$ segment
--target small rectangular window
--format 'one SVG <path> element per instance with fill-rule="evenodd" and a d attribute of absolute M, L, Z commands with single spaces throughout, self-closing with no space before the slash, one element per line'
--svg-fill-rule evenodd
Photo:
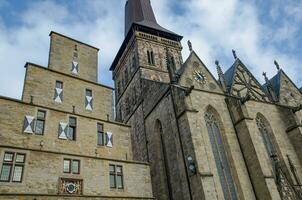
<path fill-rule="evenodd" d="M 151 64 L 151 55 L 149 51 L 147 51 L 148 63 L 150 66 Z"/>
<path fill-rule="evenodd" d="M 123 173 L 122 166 L 116 166 L 117 175 L 116 180 L 117 188 L 122 189 L 123 187 Z"/>
<path fill-rule="evenodd" d="M 9 182 L 10 178 L 12 165 L 10 164 L 4 164 L 3 163 L 0 177 L 0 181 Z"/>
<path fill-rule="evenodd" d="M 72 173 L 75 174 L 79 174 L 80 172 L 80 161 L 78 160 L 73 160 L 72 163 Z"/>
<path fill-rule="evenodd" d="M 69 140 L 76 140 L 76 133 L 77 119 L 74 117 L 69 117 L 69 125 L 68 134 L 67 136 Z"/>
<path fill-rule="evenodd" d="M 22 178 L 23 170 L 23 166 L 21 165 L 15 165 L 13 174 L 13 178 L 12 181 L 15 182 L 21 182 Z"/>
<path fill-rule="evenodd" d="M 98 123 L 97 126 L 97 139 L 98 145 L 103 146 L 104 146 L 105 142 L 104 141 L 104 129 L 103 124 Z"/>
<path fill-rule="evenodd" d="M 64 164 L 63 168 L 63 172 L 66 173 L 70 173 L 71 172 L 70 168 L 71 168 L 70 164 L 71 166 L 71 160 L 69 159 L 64 159 L 63 166 Z"/>
<path fill-rule="evenodd" d="M 25 154 L 8 152 L 5 152 L 3 160 L 3 162 L 0 175 L 0 181 L 5 182 L 22 182 L 22 178 L 24 169 L 25 159 Z"/>
<path fill-rule="evenodd" d="M 151 64 L 154 65 L 155 64 L 154 59 L 154 55 L 152 50 L 151 53 Z"/>
<path fill-rule="evenodd" d="M 16 157 L 16 163 L 24 163 L 25 161 L 25 154 L 17 154 Z"/>
<path fill-rule="evenodd" d="M 56 88 L 63 89 L 63 82 L 59 81 L 56 81 Z"/>
<path fill-rule="evenodd" d="M 13 162 L 14 157 L 14 153 L 5 153 L 4 156 L 4 162 Z"/>
<path fill-rule="evenodd" d="M 123 181 L 123 171 L 122 166 L 116 165 L 111 165 L 110 163 L 109 168 L 109 176 L 110 184 L 110 188 L 115 188 L 122 189 L 124 188 Z"/>
<path fill-rule="evenodd" d="M 64 159 L 63 166 L 63 172 L 65 173 L 80 174 L 80 160 Z"/>
<path fill-rule="evenodd" d="M 44 133 L 45 124 L 46 112 L 44 111 L 38 110 L 35 129 L 35 134 L 38 135 L 43 135 Z"/>
<path fill-rule="evenodd" d="M 88 89 L 86 89 L 86 96 L 92 97 L 92 90 Z"/>

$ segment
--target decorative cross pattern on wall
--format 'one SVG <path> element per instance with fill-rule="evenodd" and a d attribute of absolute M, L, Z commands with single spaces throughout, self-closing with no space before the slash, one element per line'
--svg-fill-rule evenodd
<path fill-rule="evenodd" d="M 79 69 L 79 65 L 77 61 L 72 61 L 72 67 L 71 72 L 74 74 L 78 74 Z"/>
<path fill-rule="evenodd" d="M 245 70 L 242 66 L 239 65 L 237 68 L 236 73 L 234 77 L 234 81 L 232 89 L 232 95 L 242 97 L 250 96 L 251 99 L 262 101 L 267 101 L 267 99 L 266 94 L 262 91 L 261 86 L 257 81 L 252 75 L 249 71 Z"/>
<path fill-rule="evenodd" d="M 88 110 L 92 111 L 93 109 L 93 97 L 91 96 L 86 96 L 85 101 L 85 106 L 86 110 Z"/>
<path fill-rule="evenodd" d="M 24 133 L 28 133 L 33 134 L 34 132 L 34 117 L 30 116 L 25 116 L 24 125 Z"/>
<path fill-rule="evenodd" d="M 63 95 L 63 89 L 59 88 L 55 88 L 55 92 L 54 101 L 58 103 L 62 103 Z"/>
<path fill-rule="evenodd" d="M 59 125 L 59 138 L 62 139 L 66 139 L 64 140 L 68 139 L 68 124 L 66 123 L 60 122 Z"/>
<path fill-rule="evenodd" d="M 113 140 L 112 133 L 111 132 L 107 132 L 106 137 L 107 137 L 106 140 L 107 138 L 107 142 L 106 146 L 109 147 L 113 147 Z"/>

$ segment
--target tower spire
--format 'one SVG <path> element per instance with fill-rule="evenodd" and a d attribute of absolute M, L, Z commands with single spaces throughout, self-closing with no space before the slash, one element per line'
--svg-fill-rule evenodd
<path fill-rule="evenodd" d="M 150 0 L 127 0 L 125 7 L 125 36 L 127 35 L 133 24 L 137 24 L 146 27 L 154 29 L 172 34 L 176 34 L 162 27 L 158 24 L 153 11 Z"/>

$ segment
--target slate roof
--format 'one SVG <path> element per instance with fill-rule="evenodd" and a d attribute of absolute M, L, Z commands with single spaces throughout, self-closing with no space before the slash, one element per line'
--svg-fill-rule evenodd
<path fill-rule="evenodd" d="M 276 75 L 272 78 L 269 80 L 272 86 L 277 98 L 279 99 L 280 95 L 281 82 L 281 78 L 282 74 L 282 72 L 284 76 L 287 77 L 287 78 L 294 86 L 295 87 L 301 92 L 302 92 L 302 87 L 299 89 L 295 84 L 287 75 L 281 68 Z M 264 84 L 263 86 L 263 88 L 264 86 L 267 91 L 266 87 L 267 89 L 267 84 Z"/>
<path fill-rule="evenodd" d="M 280 94 L 281 78 L 281 69 L 274 77 L 269 80 L 272 86 L 277 98 L 279 98 Z"/>
<path fill-rule="evenodd" d="M 157 23 L 151 4 L 150 0 L 129 0 L 126 2 L 125 11 L 125 37 L 131 28 L 133 23 L 144 26 L 154 29 L 172 34 L 176 34 L 162 27 Z"/>
<path fill-rule="evenodd" d="M 280 91 L 280 85 L 281 75 L 281 71 L 279 71 L 275 76 L 270 79 L 268 83 L 264 83 L 262 86 L 263 91 L 265 91 L 265 92 L 268 96 L 272 96 L 271 95 L 268 88 L 268 84 L 270 84 L 269 87 L 274 90 L 273 91 L 277 99 L 279 99 Z"/>
<path fill-rule="evenodd" d="M 232 66 L 224 73 L 225 83 L 226 81 L 226 87 L 229 88 L 232 86 L 234 77 L 236 70 L 237 64 L 238 66 L 239 59 L 236 59 L 236 60 Z"/>
<path fill-rule="evenodd" d="M 114 71 L 117 64 L 119 60 L 127 46 L 129 41 L 131 38 L 135 30 L 155 35 L 172 40 L 177 41 L 181 41 L 183 37 L 179 35 L 160 26 L 157 22 L 151 5 L 150 0 L 127 0 L 125 8 L 125 38 L 112 64 L 110 68 L 111 71 Z"/>
<path fill-rule="evenodd" d="M 239 65 L 243 67 L 254 79 L 257 84 L 262 88 L 263 88 L 263 87 L 248 69 L 239 58 L 236 58 L 235 62 L 234 63 L 224 74 L 225 82 L 226 82 L 227 92 L 230 92 L 232 88 L 233 84 L 234 78 L 235 75 L 237 70 L 236 70 Z"/>

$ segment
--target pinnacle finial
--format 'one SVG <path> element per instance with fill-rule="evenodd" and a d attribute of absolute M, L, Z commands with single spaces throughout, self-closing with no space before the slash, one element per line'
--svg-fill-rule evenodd
<path fill-rule="evenodd" d="M 232 50 L 233 56 L 236 61 L 237 58 L 236 52 L 233 48 Z"/>
<path fill-rule="evenodd" d="M 223 73 L 218 60 L 215 60 L 215 62 L 217 70 L 218 75 L 220 79 L 223 78 Z"/>
<path fill-rule="evenodd" d="M 193 49 L 192 44 L 190 40 L 188 40 L 187 44 L 188 42 L 188 45 L 190 52 L 194 50 Z"/>
<path fill-rule="evenodd" d="M 280 70 L 280 66 L 278 62 L 275 60 L 274 59 L 274 63 L 278 71 Z"/>
<path fill-rule="evenodd" d="M 264 71 L 262 75 L 264 76 L 264 78 L 266 83 L 270 82 L 269 81 L 267 75 L 266 71 L 265 73 Z"/>
<path fill-rule="evenodd" d="M 225 78 L 223 72 L 221 68 L 218 60 L 215 60 L 215 62 L 217 70 L 219 81 L 222 87 L 224 92 L 225 92 L 227 91 L 226 86 Z"/>

